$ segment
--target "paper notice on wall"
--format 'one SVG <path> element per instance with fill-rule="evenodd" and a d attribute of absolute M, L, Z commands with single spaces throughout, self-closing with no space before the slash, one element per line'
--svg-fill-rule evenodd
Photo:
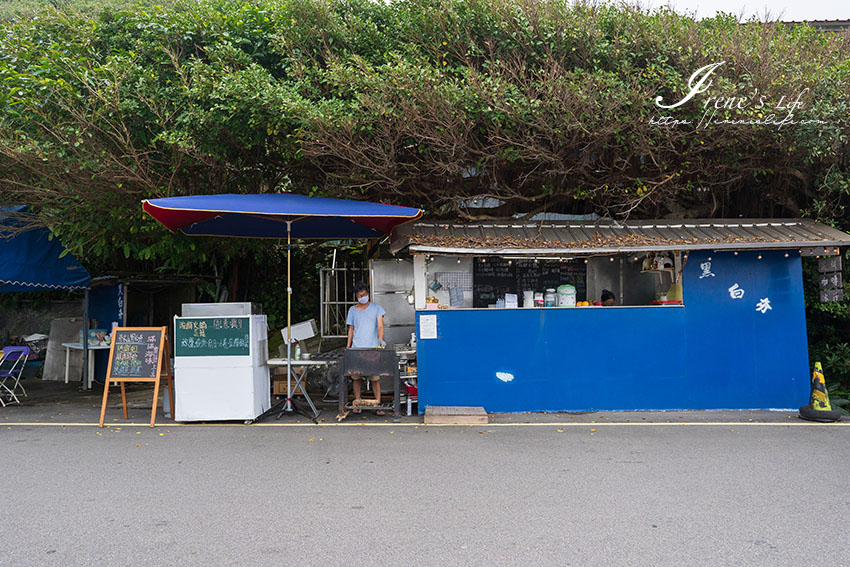
<path fill-rule="evenodd" d="M 462 307 L 464 300 L 464 290 L 459 287 L 449 287 L 450 297 L 450 307 Z"/>
<path fill-rule="evenodd" d="M 420 326 L 420 339 L 437 339 L 437 315 L 421 315 L 419 320 Z"/>

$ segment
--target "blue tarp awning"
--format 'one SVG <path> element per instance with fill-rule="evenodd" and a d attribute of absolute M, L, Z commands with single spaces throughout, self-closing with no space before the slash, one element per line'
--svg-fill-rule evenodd
<path fill-rule="evenodd" d="M 51 239 L 49 230 L 45 228 L 37 228 L 20 232 L 9 237 L 0 237 L 0 292 L 16 292 L 55 289 L 71 290 L 89 288 L 91 280 L 89 273 L 71 254 L 60 255 L 66 250 L 56 238 Z M 27 206 L 0 207 L 0 225 L 13 226 L 17 222 L 12 215 L 26 211 Z"/>

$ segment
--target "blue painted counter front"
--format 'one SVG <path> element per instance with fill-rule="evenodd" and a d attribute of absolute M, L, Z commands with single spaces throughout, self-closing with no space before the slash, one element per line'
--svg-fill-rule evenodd
<path fill-rule="evenodd" d="M 809 393 L 808 355 L 800 257 L 796 250 L 787 252 L 691 252 L 683 271 L 684 307 L 589 307 L 579 308 L 446 310 L 417 312 L 419 395 L 420 413 L 429 405 L 481 405 L 489 412 L 794 408 L 806 404 Z M 422 339 L 420 319 L 431 314 L 437 317 L 437 339 Z"/>

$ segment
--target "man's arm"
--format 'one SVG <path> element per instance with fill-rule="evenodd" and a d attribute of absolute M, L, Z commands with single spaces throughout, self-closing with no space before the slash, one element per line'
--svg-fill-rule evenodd
<path fill-rule="evenodd" d="M 381 315 L 377 317 L 377 333 L 378 339 L 379 341 L 383 341 L 384 333 L 384 328 L 383 315 Z"/>
<path fill-rule="evenodd" d="M 354 329 L 352 325 L 348 325 L 347 337 L 347 341 L 346 348 L 351 348 L 352 343 L 353 339 L 353 335 Z"/>

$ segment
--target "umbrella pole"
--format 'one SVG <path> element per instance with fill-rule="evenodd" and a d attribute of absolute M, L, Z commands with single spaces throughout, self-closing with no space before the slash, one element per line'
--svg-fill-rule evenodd
<path fill-rule="evenodd" d="M 292 368 L 292 364 L 291 350 L 292 346 L 291 323 L 291 296 L 292 292 L 291 283 L 291 221 L 286 221 L 287 229 L 287 388 L 286 411 L 293 411 L 291 400 L 292 396 L 291 384 L 291 380 L 294 376 L 294 372 Z"/>

